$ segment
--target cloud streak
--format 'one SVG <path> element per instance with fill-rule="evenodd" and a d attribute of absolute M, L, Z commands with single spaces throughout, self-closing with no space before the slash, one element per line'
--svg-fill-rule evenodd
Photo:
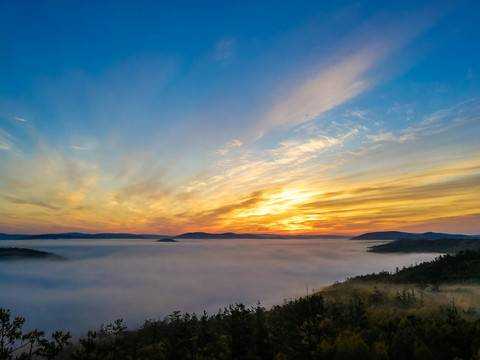
<path fill-rule="evenodd" d="M 258 127 L 259 137 L 271 129 L 278 127 L 288 127 L 298 125 L 315 118 L 319 115 L 349 100 L 363 92 L 372 86 L 372 82 L 365 78 L 366 73 L 379 61 L 379 56 L 372 50 L 363 50 L 347 57 L 339 63 L 317 73 L 312 78 L 307 80 L 296 90 L 286 98 L 276 104 L 260 121 Z"/>
<path fill-rule="evenodd" d="M 217 42 L 215 49 L 215 60 L 222 62 L 227 60 L 235 56 L 235 49 L 236 41 L 234 38 L 230 37 L 224 37 Z"/>
<path fill-rule="evenodd" d="M 434 24 L 440 17 L 440 12 L 434 8 L 425 8 L 405 18 L 390 19 L 392 23 L 379 25 L 375 32 L 370 29 L 359 29 L 350 36 L 334 56 L 330 56 L 331 62 L 318 65 L 310 70 L 309 74 L 302 80 L 293 85 L 294 90 L 289 94 L 279 99 L 261 118 L 256 125 L 253 132 L 257 140 L 261 138 L 272 129 L 293 127 L 314 119 L 365 92 L 392 75 L 392 70 L 386 71 L 383 63 L 404 46 Z M 351 113 L 362 119 L 365 115 L 358 111 Z M 371 19 L 372 23 L 378 22 L 378 19 Z"/>
<path fill-rule="evenodd" d="M 12 140 L 12 136 L 7 132 L 1 128 L 0 129 L 0 150 L 11 150 L 13 146 Z"/>
<path fill-rule="evenodd" d="M 386 136 L 372 135 L 372 130 L 364 127 L 348 128 L 334 137 L 323 135 L 317 137 L 284 141 L 278 147 L 261 151 L 245 151 L 218 162 L 212 176 L 197 182 L 192 188 L 197 197 L 210 199 L 209 204 L 220 204 L 206 211 L 190 212 L 187 217 L 191 219 L 191 228 L 197 226 L 205 228 L 245 230 L 247 225 L 250 231 L 279 231 L 342 232 L 357 233 L 374 229 L 389 229 L 421 222 L 430 223 L 437 217 L 463 217 L 477 212 L 476 205 L 480 199 L 473 195 L 479 193 L 480 160 L 477 155 L 479 148 L 471 129 L 478 127 L 476 104 L 465 103 L 424 117 L 417 123 Z M 253 189 L 255 196 L 240 196 Z M 455 144 L 463 138 L 463 146 L 459 149 Z M 441 138 L 443 146 L 439 150 L 438 143 Z M 449 138 L 446 134 L 455 134 Z"/>
<path fill-rule="evenodd" d="M 234 140 L 223 146 L 229 151 L 211 154 L 217 161 L 193 177 L 176 174 L 171 166 L 149 167 L 152 155 L 138 152 L 105 167 L 86 158 L 84 150 L 62 156 L 45 146 L 40 146 L 35 157 L 29 158 L 17 154 L 1 166 L 10 170 L 2 185 L 1 226 L 7 230 L 14 222 L 19 230 L 29 222 L 39 230 L 45 223 L 45 230 L 55 228 L 91 229 L 99 231 L 123 231 L 174 234 L 186 231 L 289 232 L 325 233 L 334 232 L 353 234 L 374 229 L 405 227 L 409 224 L 431 223 L 436 218 L 452 218 L 468 217 L 477 212 L 480 167 L 479 150 L 475 135 L 477 107 L 475 100 L 428 115 L 406 128 L 390 132 L 388 137 L 376 134 L 374 130 L 358 124 L 312 129 L 307 127 L 271 147 L 260 148 Z M 97 153 L 108 150 L 98 146 Z M 461 138 L 462 148 L 456 147 Z M 441 138 L 442 148 L 437 147 Z"/>

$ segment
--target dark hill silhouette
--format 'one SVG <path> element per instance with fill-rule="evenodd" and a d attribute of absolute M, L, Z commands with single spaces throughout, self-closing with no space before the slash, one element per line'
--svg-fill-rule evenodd
<path fill-rule="evenodd" d="M 69 233 L 57 233 L 49 234 L 27 235 L 12 235 L 4 234 L 0 239 L 9 240 L 24 240 L 57 239 L 157 239 L 160 237 L 168 237 L 165 235 L 135 234 L 125 233 L 102 233 L 94 234 L 71 232 Z"/>
<path fill-rule="evenodd" d="M 349 238 L 348 236 L 338 235 L 299 235 L 277 234 L 261 234 L 243 233 L 239 234 L 231 232 L 219 233 L 193 232 L 186 233 L 172 237 L 171 235 L 118 233 L 103 233 L 93 234 L 74 232 L 69 232 L 65 233 L 55 233 L 30 235 L 24 234 L 10 234 L 0 233 L 0 240 L 30 240 L 63 239 L 157 239 L 165 237 L 170 237 L 178 239 L 325 239 L 323 238 L 332 239 L 336 238 L 341 239 Z"/>
<path fill-rule="evenodd" d="M 436 233 L 434 232 L 417 233 L 413 233 L 394 231 L 386 231 L 382 232 L 373 232 L 367 233 L 351 238 L 351 240 L 402 240 L 404 239 L 417 240 L 421 239 L 425 240 L 450 239 L 471 239 L 476 237 L 474 236 L 459 234 Z"/>
<path fill-rule="evenodd" d="M 24 248 L 6 247 L 8 248 L 0 248 L 0 260 L 26 259 L 37 259 L 58 260 L 66 260 L 64 257 L 48 252 Z"/>
<path fill-rule="evenodd" d="M 0 233 L 0 240 L 16 240 L 21 239 L 25 237 L 29 236 L 31 235 L 23 234 L 12 234 Z"/>
<path fill-rule="evenodd" d="M 239 234 L 231 232 L 223 233 L 190 232 L 173 237 L 179 239 L 330 239 L 334 238 L 343 239 L 348 238 L 347 236 L 335 235 L 304 235 L 262 234 L 243 233 Z"/>
<path fill-rule="evenodd" d="M 174 237 L 180 239 L 247 239 L 245 238 L 252 239 L 261 239 L 265 238 L 265 236 L 254 234 L 236 234 L 231 232 L 215 234 L 216 233 L 194 232 L 186 233 Z"/>
<path fill-rule="evenodd" d="M 170 243 L 177 242 L 177 240 L 170 238 L 163 238 L 156 241 L 159 242 L 166 242 Z"/>
<path fill-rule="evenodd" d="M 416 252 L 450 253 L 455 253 L 464 250 L 480 250 L 480 239 L 475 238 L 471 239 L 445 238 L 447 239 L 424 240 L 426 239 L 409 239 L 397 240 L 388 243 L 370 247 L 369 251 L 379 253 L 397 253 L 401 252 L 405 253 Z"/>

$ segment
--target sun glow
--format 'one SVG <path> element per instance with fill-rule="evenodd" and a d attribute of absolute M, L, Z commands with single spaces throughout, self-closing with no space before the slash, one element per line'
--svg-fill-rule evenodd
<path fill-rule="evenodd" d="M 276 192 L 272 189 L 270 193 L 265 193 L 264 192 L 262 202 L 248 209 L 240 210 L 232 215 L 242 218 L 246 217 L 255 216 L 275 215 L 278 214 L 289 213 L 303 203 L 310 201 L 324 192 L 318 191 L 307 190 L 300 188 L 287 188 Z"/>

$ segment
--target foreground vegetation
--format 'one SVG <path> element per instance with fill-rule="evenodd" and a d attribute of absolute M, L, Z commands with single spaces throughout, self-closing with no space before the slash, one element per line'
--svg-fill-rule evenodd
<path fill-rule="evenodd" d="M 259 305 L 249 308 L 241 304 L 231 305 L 214 315 L 175 312 L 162 319 L 147 320 L 140 329 L 128 331 L 120 319 L 95 331 L 89 331 L 84 337 L 66 346 L 70 333 L 54 333 L 51 340 L 46 340 L 42 333 L 34 342 L 31 334 L 21 335 L 22 320 L 11 319 L 8 310 L 2 309 L 1 338 L 1 359 L 139 359 L 278 359 L 480 359 L 480 315 L 476 306 L 479 301 L 480 251 L 466 251 L 455 255 L 445 255 L 431 262 L 408 268 L 400 269 L 391 274 L 385 272 L 360 276 L 332 286 L 306 297 L 288 301 L 267 311 Z M 12 350 L 22 345 L 21 354 Z M 61 351 L 48 352 L 49 348 Z"/>

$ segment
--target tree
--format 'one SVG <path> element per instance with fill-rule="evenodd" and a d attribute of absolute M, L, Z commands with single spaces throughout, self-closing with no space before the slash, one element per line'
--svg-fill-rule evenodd
<path fill-rule="evenodd" d="M 11 320 L 11 315 L 10 310 L 6 309 L 0 307 L 0 360 L 5 360 L 12 359 L 14 353 L 27 347 L 27 351 L 20 354 L 15 358 L 19 360 L 30 360 L 34 355 L 42 357 L 48 360 L 54 360 L 64 348 L 71 336 L 69 332 L 58 331 L 53 333 L 50 341 L 44 338 L 44 332 L 36 329 L 24 335 L 22 329 L 26 319 L 22 317 L 16 317 Z"/>
<path fill-rule="evenodd" d="M 43 331 L 39 331 L 36 329 L 22 336 L 22 343 L 21 348 L 27 347 L 27 351 L 21 354 L 17 359 L 20 360 L 31 360 L 36 348 L 41 344 L 42 338 L 43 340 L 45 335 Z"/>
<path fill-rule="evenodd" d="M 21 317 L 16 317 L 11 320 L 11 315 L 10 310 L 0 307 L 0 359 L 12 359 L 12 353 L 17 350 L 14 346 L 16 341 L 21 340 L 22 336 L 22 328 L 25 322 L 25 318 Z"/>
<path fill-rule="evenodd" d="M 127 327 L 123 325 L 123 319 L 118 319 L 113 322 L 107 325 L 102 325 L 100 331 L 100 335 L 107 341 L 111 341 L 113 357 L 113 360 L 117 359 L 119 348 L 122 341 L 126 334 Z"/>
<path fill-rule="evenodd" d="M 226 322 L 227 320 L 227 331 L 232 359 L 243 359 L 247 357 L 246 354 L 250 352 L 251 340 L 251 325 L 252 317 L 249 309 L 246 308 L 244 304 L 240 303 L 241 304 L 230 305 L 227 311 Z"/>
<path fill-rule="evenodd" d="M 35 354 L 44 358 L 48 360 L 53 360 L 62 352 L 65 347 L 69 342 L 71 336 L 70 332 L 65 333 L 62 331 L 57 331 L 51 334 L 51 341 L 44 338 L 40 339 L 39 346 L 35 352 Z"/>
<path fill-rule="evenodd" d="M 338 335 L 335 341 L 336 357 L 338 359 L 352 360 L 356 359 L 360 360 L 372 358 L 371 357 L 370 349 L 360 334 L 351 332 L 350 330 L 345 330 Z"/>
<path fill-rule="evenodd" d="M 73 358 L 78 360 L 83 359 L 87 360 L 96 359 L 96 350 L 97 344 L 96 346 L 97 331 L 88 330 L 86 338 L 80 338 L 79 340 L 80 348 L 76 349 Z"/>

